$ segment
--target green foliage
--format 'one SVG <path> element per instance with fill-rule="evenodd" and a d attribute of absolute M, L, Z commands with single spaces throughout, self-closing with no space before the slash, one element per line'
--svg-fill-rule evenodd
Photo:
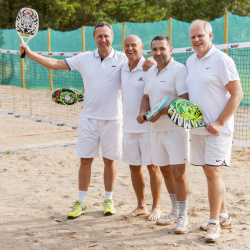
<path fill-rule="evenodd" d="M 111 23 L 126 22 L 154 22 L 168 19 L 170 17 L 181 21 L 190 22 L 195 19 L 202 19 L 211 21 L 224 15 L 226 9 L 232 13 L 242 16 L 250 16 L 250 0 L 160 0 L 35 0 L 24 0 L 20 1 L 16 0 L 0 0 L 0 29 L 11 29 L 15 28 L 15 21 L 16 15 L 19 9 L 25 6 L 35 9 L 38 13 L 40 21 L 40 25 L 39 30 L 43 30 L 49 28 L 62 31 L 73 30 L 83 26 L 93 26 L 98 22 L 103 20 Z"/>

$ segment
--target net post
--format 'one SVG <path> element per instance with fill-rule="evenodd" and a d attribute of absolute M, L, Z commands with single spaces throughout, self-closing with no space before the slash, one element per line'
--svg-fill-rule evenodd
<path fill-rule="evenodd" d="M 122 35 L 122 51 L 124 51 L 124 47 L 125 33 L 125 22 L 123 22 L 123 26 Z"/>
<path fill-rule="evenodd" d="M 85 28 L 86 27 L 82 26 L 82 52 L 85 52 Z"/>
<path fill-rule="evenodd" d="M 48 40 L 47 39 L 48 46 L 47 44 L 48 48 L 48 52 L 51 52 L 51 48 L 50 37 L 50 28 L 47 28 L 47 38 Z M 53 70 L 49 69 L 49 73 L 50 87 L 50 91 L 53 91 L 53 86 L 52 75 L 52 71 Z M 49 57 L 50 58 L 51 58 L 50 54 Z"/>
<path fill-rule="evenodd" d="M 24 58 L 21 58 L 21 80 L 22 88 L 25 88 L 25 80 L 24 65 Z M 20 43 L 21 45 L 22 41 L 20 38 Z"/>
<path fill-rule="evenodd" d="M 24 58 L 21 58 L 21 76 L 22 88 L 25 88 L 25 81 L 24 66 Z"/>
<path fill-rule="evenodd" d="M 228 44 L 228 13 L 227 9 L 225 9 L 225 13 L 224 20 L 225 18 L 224 25 L 224 44 Z M 228 53 L 228 50 L 226 49 L 223 50 L 225 51 L 223 52 Z"/>
<path fill-rule="evenodd" d="M 172 19 L 173 18 L 169 17 L 169 37 L 172 42 Z"/>

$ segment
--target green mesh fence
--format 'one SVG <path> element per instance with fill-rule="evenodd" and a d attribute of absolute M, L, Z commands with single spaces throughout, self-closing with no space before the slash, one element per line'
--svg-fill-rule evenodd
<path fill-rule="evenodd" d="M 77 126 L 78 115 L 81 108 L 81 104 L 68 107 L 63 107 L 55 104 L 51 101 L 50 82 L 49 70 L 39 65 L 28 58 L 24 59 L 24 67 L 25 89 L 22 88 L 21 67 L 21 60 L 18 51 L 20 41 L 15 29 L 9 30 L 0 30 L 0 111 L 26 115 L 41 120 L 51 121 L 62 124 L 68 124 L 73 127 Z M 240 145 L 250 146 L 250 74 L 250 17 L 241 17 L 228 13 L 228 39 L 229 43 L 238 43 L 232 47 L 219 45 L 218 48 L 223 49 L 228 48 L 228 55 L 232 57 L 236 64 L 241 80 L 244 96 L 236 115 L 236 142 L 240 141 Z M 168 35 L 169 27 L 169 21 L 163 21 L 152 23 L 125 23 L 125 36 L 131 34 L 135 34 L 141 37 L 144 44 L 144 57 L 150 56 L 150 46 L 152 38 L 160 34 Z M 76 30 L 65 32 L 50 30 L 51 44 L 51 51 L 56 52 L 82 52 L 82 27 Z M 173 57 L 179 62 L 186 64 L 186 60 L 194 52 L 190 52 L 185 48 L 190 47 L 188 29 L 191 24 L 172 19 L 172 42 L 174 49 Z M 78 71 L 52 71 L 52 78 L 53 90 L 62 87 L 72 87 L 77 89 L 82 92 L 84 84 Z M 215 45 L 224 44 L 224 16 L 211 22 L 213 29 L 213 42 Z M 47 51 L 47 30 L 37 32 L 36 37 L 31 40 L 29 45 L 33 51 Z M 112 25 L 115 35 L 113 43 L 113 48 L 120 51 L 122 50 L 122 42 L 123 24 L 120 23 Z M 92 51 L 96 49 L 96 45 L 93 39 L 93 31 L 94 27 L 87 27 L 85 29 L 85 47 L 86 51 Z M 63 59 L 74 54 L 61 55 L 53 53 L 52 58 Z"/>
<path fill-rule="evenodd" d="M 149 51 L 151 41 L 154 36 L 163 34 L 165 35 L 169 35 L 169 20 L 152 23 L 135 23 L 125 22 L 125 37 L 131 34 L 135 34 L 141 37 L 145 46 L 144 49 Z M 82 51 L 82 29 L 80 28 L 75 30 L 64 32 L 51 30 L 51 51 L 60 52 L 78 52 Z M 228 13 L 228 43 L 246 42 L 250 41 L 250 17 L 242 17 Z M 188 30 L 190 23 L 183 22 L 173 19 L 172 20 L 172 42 L 174 48 L 181 48 L 190 46 Z M 15 29 L 11 29 L 9 30 L 0 30 L 0 49 L 18 50 L 20 41 Z M 210 22 L 213 28 L 213 32 L 214 36 L 213 41 L 214 44 L 224 44 L 224 16 Z M 47 30 L 42 31 L 38 31 L 36 37 L 31 40 L 29 45 L 33 51 L 47 51 Z M 123 24 L 121 23 L 112 25 L 115 35 L 113 43 L 114 50 L 122 50 L 122 38 Z M 93 31 L 94 27 L 86 26 L 85 29 L 85 51 L 93 51 L 96 47 L 93 37 Z"/>

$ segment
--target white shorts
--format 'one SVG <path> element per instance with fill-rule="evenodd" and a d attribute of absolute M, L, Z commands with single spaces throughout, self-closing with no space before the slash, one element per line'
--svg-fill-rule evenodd
<path fill-rule="evenodd" d="M 123 162 L 127 164 L 136 166 L 143 165 L 151 165 L 152 163 L 150 148 L 150 133 L 144 132 L 146 133 L 123 133 L 122 154 L 122 158 Z"/>
<path fill-rule="evenodd" d="M 112 160 L 121 159 L 122 139 L 122 120 L 103 120 L 91 119 L 82 117 L 79 119 L 78 134 L 78 140 L 76 152 L 77 156 L 81 158 L 93 158 L 99 156 L 99 149 L 101 144 L 102 156 L 108 159 Z"/>
<path fill-rule="evenodd" d="M 229 166 L 230 164 L 231 157 L 232 141 L 232 134 L 206 135 L 196 135 L 192 134 L 191 137 L 191 164 L 194 165 L 202 166 L 206 165 L 215 166 L 222 166 L 220 165 Z"/>
<path fill-rule="evenodd" d="M 188 130 L 182 129 L 178 130 L 170 131 L 151 131 L 151 151 L 153 164 L 157 166 L 175 165 L 180 164 L 184 164 L 188 162 L 188 136 L 189 138 Z"/>

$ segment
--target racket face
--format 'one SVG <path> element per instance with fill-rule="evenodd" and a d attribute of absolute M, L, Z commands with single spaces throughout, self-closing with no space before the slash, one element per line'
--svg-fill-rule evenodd
<path fill-rule="evenodd" d="M 167 96 L 163 98 L 151 109 L 151 110 L 148 114 L 147 112 L 146 119 L 148 120 L 152 119 L 154 117 L 164 108 L 167 103 L 169 99 L 169 97 Z"/>
<path fill-rule="evenodd" d="M 190 129 L 196 128 L 199 127 L 203 127 L 207 126 L 206 122 L 204 121 L 202 113 L 198 106 L 194 103 L 185 99 L 178 98 L 178 99 L 173 100 L 169 106 L 168 113 L 169 118 L 177 125 L 183 128 Z"/>
<path fill-rule="evenodd" d="M 84 101 L 83 100 L 83 93 L 82 95 L 79 91 L 72 88 L 58 88 L 60 89 L 56 89 L 52 94 L 52 100 L 57 103 L 59 104 L 66 105 L 72 105 L 78 102 Z"/>
<path fill-rule="evenodd" d="M 39 24 L 39 20 L 37 12 L 33 9 L 24 7 L 25 8 L 20 9 L 17 15 L 15 24 L 16 30 L 19 36 L 22 41 L 22 43 L 26 43 L 35 36 L 38 30 Z M 26 41 L 23 39 L 27 39 Z"/>

